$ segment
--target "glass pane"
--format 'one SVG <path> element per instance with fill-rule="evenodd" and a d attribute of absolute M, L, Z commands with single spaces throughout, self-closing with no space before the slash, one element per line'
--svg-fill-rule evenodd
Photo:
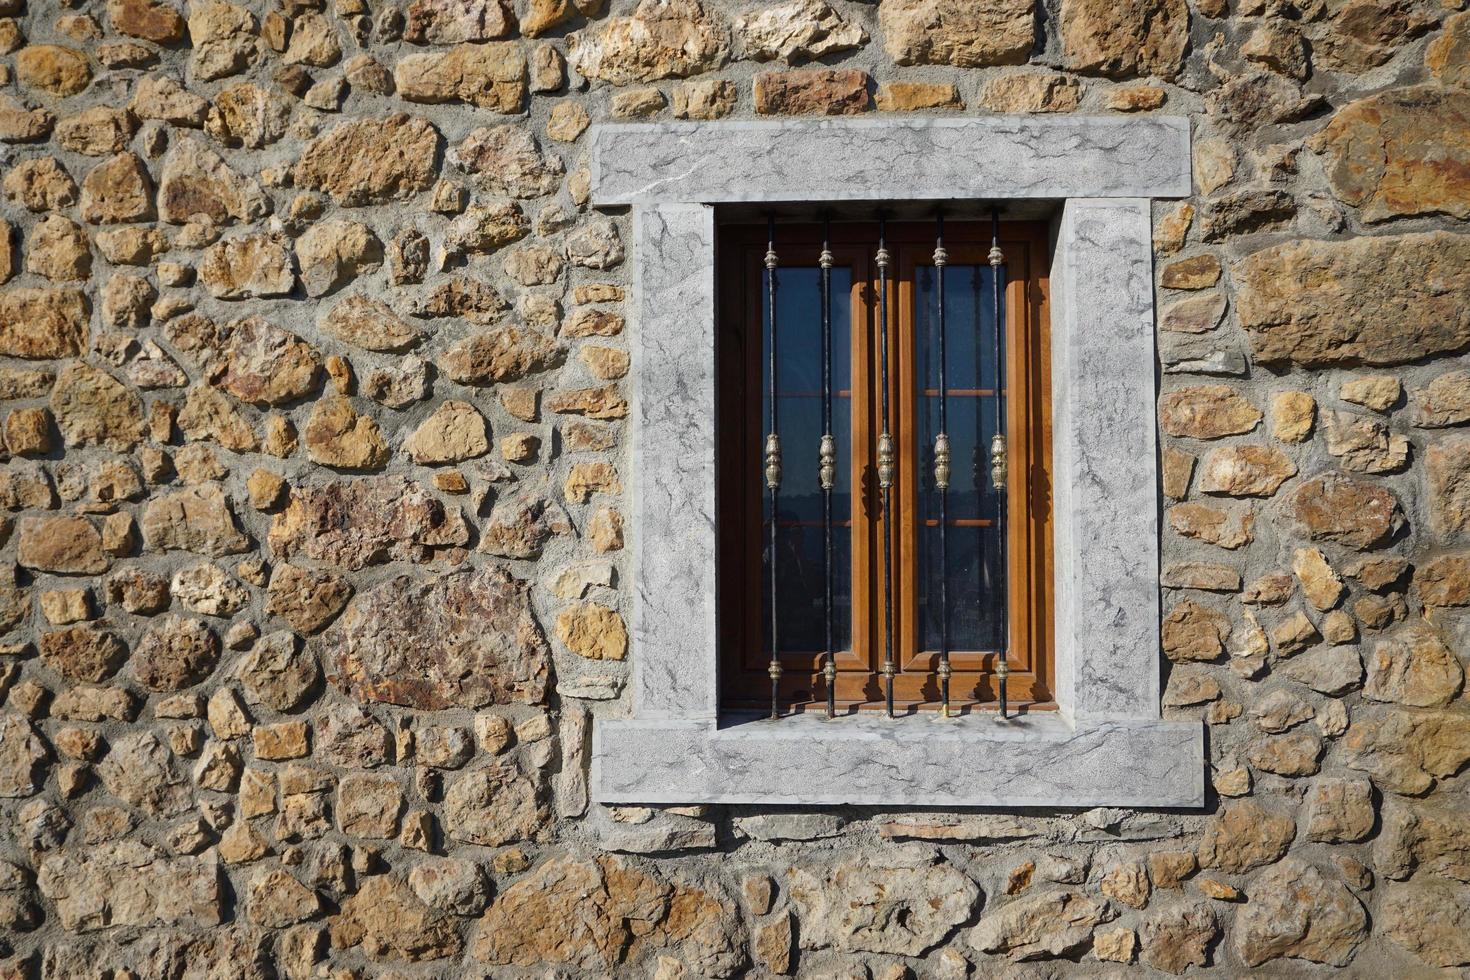
<path fill-rule="evenodd" d="M 1004 563 L 996 493 L 990 482 L 990 443 L 1000 421 L 996 414 L 1004 399 L 995 389 L 1005 354 L 1003 345 L 997 356 L 991 268 L 987 265 L 949 265 L 944 272 L 944 339 L 945 425 L 950 444 L 950 477 L 946 505 L 946 557 L 940 563 L 940 493 L 934 484 L 933 448 L 940 431 L 940 321 L 936 271 L 932 266 L 916 268 L 916 366 L 919 395 L 916 430 L 919 466 L 918 514 L 920 637 L 921 649 L 940 648 L 941 581 L 946 582 L 950 650 L 993 650 L 999 646 L 1003 601 L 1000 576 Z"/>
<path fill-rule="evenodd" d="M 825 651 L 825 558 L 822 492 L 819 479 L 819 451 L 823 428 L 822 297 L 820 268 L 789 266 L 777 270 L 777 423 L 782 449 L 782 481 L 778 498 L 777 573 L 777 607 L 780 650 L 786 653 Z M 835 267 L 831 270 L 832 390 L 832 427 L 837 457 L 832 503 L 834 648 L 841 651 L 851 645 L 851 530 L 840 523 L 851 519 L 851 268 Z M 771 650 L 769 578 L 770 497 L 763 495 L 763 626 L 766 651 Z M 770 322 L 762 292 L 762 395 L 763 431 L 769 431 L 771 402 L 769 388 Z"/>

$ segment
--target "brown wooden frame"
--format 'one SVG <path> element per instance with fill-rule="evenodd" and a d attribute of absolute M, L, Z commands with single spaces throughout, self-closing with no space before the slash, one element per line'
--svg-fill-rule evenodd
<path fill-rule="evenodd" d="M 722 706 L 736 709 L 769 708 L 770 689 L 761 618 L 767 586 L 762 570 L 761 392 L 764 381 L 760 334 L 766 225 L 722 225 L 719 244 L 717 527 L 719 547 L 719 623 Z M 1003 222 L 1000 242 L 1005 255 L 1007 437 L 1009 450 L 1009 693 L 1013 705 L 1049 708 L 1052 664 L 1051 438 L 1047 226 L 1038 222 Z M 881 513 L 873 461 L 878 429 L 877 278 L 872 258 L 879 235 L 876 222 L 832 224 L 835 264 L 852 266 L 852 431 L 851 486 L 864 488 L 853 500 L 852 647 L 838 653 L 837 702 L 846 710 L 881 707 L 883 639 Z M 894 259 L 889 285 L 890 419 L 901 462 L 895 488 L 893 552 L 902 572 L 895 577 L 895 704 L 907 711 L 938 707 L 937 652 L 917 650 L 917 468 L 921 450 L 915 437 L 915 268 L 932 264 L 935 225 L 926 222 L 889 222 L 885 234 Z M 952 700 L 961 711 L 993 703 L 996 651 L 952 651 Z M 800 709 L 826 704 L 821 652 L 783 652 L 782 709 Z M 984 262 L 991 235 L 989 222 L 946 222 L 945 244 L 952 264 Z M 813 266 L 821 245 L 820 225 L 777 224 L 782 265 Z M 815 447 L 786 446 L 786 466 L 807 465 Z"/>

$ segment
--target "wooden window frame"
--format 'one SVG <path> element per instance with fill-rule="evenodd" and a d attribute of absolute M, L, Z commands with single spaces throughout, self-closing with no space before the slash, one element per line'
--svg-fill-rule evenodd
<path fill-rule="evenodd" d="M 761 568 L 762 488 L 759 477 L 762 442 L 761 274 L 767 234 L 764 224 L 728 223 L 719 228 L 717 349 L 718 391 L 717 508 L 721 706 L 735 711 L 769 709 L 769 682 L 761 619 L 768 587 Z M 1002 222 L 1000 243 L 1005 256 L 1006 424 L 1010 461 L 1008 495 L 1009 694 L 1017 709 L 1054 708 L 1051 498 L 1051 369 L 1049 315 L 1049 232 L 1046 222 Z M 853 501 L 853 645 L 838 654 L 837 704 L 846 712 L 880 708 L 883 637 L 881 518 L 872 463 L 877 435 L 877 280 L 873 257 L 879 230 L 874 222 L 833 223 L 832 247 L 837 266 L 852 266 L 852 459 L 852 486 L 867 488 Z M 894 580 L 895 705 L 905 713 L 938 708 L 937 651 L 917 649 L 917 470 L 923 450 L 916 440 L 915 270 L 932 262 L 935 227 L 933 221 L 893 221 L 886 226 L 887 242 L 895 260 L 889 284 L 890 416 L 902 461 L 895 486 L 893 551 L 901 572 Z M 953 707 L 960 712 L 994 707 L 996 651 L 951 651 Z M 783 652 L 782 702 L 786 710 L 806 710 L 826 703 L 820 652 Z M 983 263 L 991 241 L 989 222 L 949 221 L 944 239 L 952 265 Z M 788 265 L 813 265 L 821 244 L 820 225 L 778 224 L 777 250 Z M 787 446 L 786 466 L 815 465 L 815 447 Z"/>

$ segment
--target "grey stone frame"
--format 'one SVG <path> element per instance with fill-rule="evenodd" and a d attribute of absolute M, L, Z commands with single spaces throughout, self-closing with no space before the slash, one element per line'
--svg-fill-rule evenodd
<path fill-rule="evenodd" d="M 1002 117 L 603 125 L 590 135 L 593 206 L 633 208 L 631 522 L 633 718 L 600 719 L 594 730 L 592 794 L 605 803 L 724 803 L 955 806 L 1202 806 L 1205 774 L 1202 724 L 1161 720 L 1154 318 L 1150 199 L 1190 195 L 1189 122 L 1181 118 Z M 1005 722 L 984 713 L 953 720 L 793 717 L 774 722 L 721 720 L 718 705 L 715 492 L 715 204 L 735 203 L 921 200 L 1041 199 L 1058 202 L 1051 284 L 1054 419 L 1055 685 L 1059 711 L 1033 713 Z"/>

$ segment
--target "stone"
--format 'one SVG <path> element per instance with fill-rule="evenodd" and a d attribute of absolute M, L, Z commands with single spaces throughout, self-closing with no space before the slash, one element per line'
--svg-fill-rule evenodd
<path fill-rule="evenodd" d="M 79 355 L 86 346 L 88 338 L 88 303 L 81 292 L 69 289 L 21 287 L 0 292 L 0 354 L 29 359 L 63 358 Z"/>
<path fill-rule="evenodd" d="M 161 45 L 179 41 L 183 37 L 185 24 L 183 16 L 173 6 L 153 0 L 108 0 L 106 7 L 109 19 L 114 29 L 124 35 L 141 38 Z"/>
<path fill-rule="evenodd" d="M 217 617 L 228 616 L 242 608 L 250 602 L 251 596 L 249 590 L 216 565 L 206 561 L 179 569 L 172 578 L 171 593 L 180 603 L 193 612 Z"/>
<path fill-rule="evenodd" d="M 1280 735 L 1264 735 L 1253 740 L 1247 751 L 1247 759 L 1255 769 L 1287 777 L 1297 777 L 1315 775 L 1320 769 L 1319 761 L 1324 747 L 1321 738 L 1309 731 L 1299 731 Z"/>
<path fill-rule="evenodd" d="M 40 790 L 45 778 L 44 765 L 50 757 L 42 737 L 25 718 L 11 712 L 0 713 L 0 798 L 16 798 L 32 796 Z"/>
<path fill-rule="evenodd" d="M 292 107 L 290 101 L 280 93 L 248 83 L 242 83 L 223 90 L 216 95 L 207 125 L 210 132 L 228 143 L 256 149 L 278 142 L 285 134 L 290 121 Z"/>
<path fill-rule="evenodd" d="M 151 624 L 137 644 L 132 660 L 134 673 L 139 682 L 149 689 L 157 691 L 177 691 L 196 684 L 210 674 L 219 658 L 220 644 L 218 637 L 203 621 L 174 615 L 170 615 Z"/>
<path fill-rule="evenodd" d="M 594 603 L 586 603 L 563 610 L 557 617 L 556 634 L 559 641 L 574 653 L 591 660 L 623 660 L 626 654 L 628 637 L 622 618 L 616 611 Z"/>
<path fill-rule="evenodd" d="M 954 928 L 969 919 L 981 894 L 974 882 L 952 865 L 925 861 L 906 863 L 901 860 L 881 863 L 848 860 L 831 866 L 797 865 L 789 871 L 787 891 L 804 926 L 799 940 L 803 948 L 919 956 L 941 944 Z"/>
<path fill-rule="evenodd" d="M 1407 0 L 1355 0 L 1334 7 L 1330 17 L 1326 18 L 1314 37 L 1313 61 L 1317 68 L 1340 72 L 1359 72 L 1384 64 L 1405 43 L 1431 29 L 1437 20 L 1424 8 Z"/>
<path fill-rule="evenodd" d="M 1327 412 L 1324 418 L 1328 452 L 1338 458 L 1343 469 L 1350 472 L 1365 473 L 1386 473 L 1399 471 L 1407 465 L 1410 449 L 1408 437 L 1398 434 L 1391 434 L 1385 424 L 1377 419 L 1346 412 Z"/>
<path fill-rule="evenodd" d="M 320 672 L 314 655 L 301 644 L 294 635 L 286 631 L 277 631 L 263 636 L 256 641 L 249 655 L 239 666 L 238 675 L 249 703 L 258 706 L 263 705 L 280 712 L 287 712 L 299 707 L 316 687 Z"/>
<path fill-rule="evenodd" d="M 1180 0 L 1131 0 L 1123 4 L 1102 3 L 1097 0 L 1064 0 L 1060 14 L 1060 30 L 1065 61 L 1068 67 L 1079 72 L 1124 78 L 1154 75 L 1167 79 L 1175 77 L 1181 69 L 1189 37 L 1188 7 Z"/>
<path fill-rule="evenodd" d="M 379 875 L 365 879 L 357 892 L 342 903 L 340 913 L 329 920 L 331 943 L 335 949 L 347 949 L 360 946 L 365 955 L 375 960 L 419 962 L 438 960 L 459 954 L 463 943 L 452 918 L 425 905 L 407 884 L 395 876 Z"/>
<path fill-rule="evenodd" d="M 321 901 L 315 892 L 302 884 L 285 870 L 277 868 L 257 874 L 250 884 L 247 905 L 247 915 L 251 922 L 268 929 L 280 929 L 315 918 L 321 912 Z"/>
<path fill-rule="evenodd" d="M 1470 605 L 1470 554 L 1454 554 L 1440 556 L 1425 563 L 1414 571 L 1414 585 L 1421 602 L 1427 609 Z M 1386 584 L 1392 584 L 1397 581 L 1396 577 Z M 1400 568 L 1399 577 L 1404 572 Z"/>
<path fill-rule="evenodd" d="M 1414 405 L 1413 425 L 1425 428 L 1438 428 L 1463 424 L 1470 421 L 1470 371 L 1452 371 L 1435 378 L 1423 388 L 1414 391 L 1412 401 Z"/>
<path fill-rule="evenodd" d="M 1211 254 L 1204 254 L 1176 260 L 1164 266 L 1160 276 L 1160 284 L 1166 288 L 1185 290 L 1197 290 L 1209 288 L 1218 282 L 1222 271 L 1219 259 Z"/>
<path fill-rule="evenodd" d="M 1470 962 L 1470 931 L 1470 898 L 1463 887 L 1444 880 L 1425 877 L 1408 884 L 1393 884 L 1388 887 L 1380 904 L 1377 919 L 1381 933 L 1428 964 L 1440 967 L 1462 966 Z"/>
<path fill-rule="evenodd" d="M 1176 301 L 1163 309 L 1160 321 L 1160 329 L 1176 333 L 1199 334 L 1206 333 L 1216 328 L 1222 320 L 1226 311 L 1226 302 L 1223 296 L 1208 294 Z"/>
<path fill-rule="evenodd" d="M 421 484 L 399 477 L 383 477 L 293 487 L 289 505 L 273 519 L 267 542 L 278 557 L 288 559 L 298 556 L 337 565 L 346 570 L 358 570 L 370 564 L 380 564 L 394 556 L 408 557 L 429 549 L 467 544 L 470 534 L 460 513 L 428 494 Z"/>
<path fill-rule="evenodd" d="M 1343 242 L 1288 242 L 1255 252 L 1234 267 L 1239 321 L 1250 336 L 1256 359 L 1264 364 L 1320 367 L 1357 364 L 1394 365 L 1470 348 L 1470 299 L 1453 287 L 1457 269 L 1470 259 L 1470 244 L 1442 231 L 1355 239 Z"/>
<path fill-rule="evenodd" d="M 222 885 L 218 859 L 212 855 L 169 857 L 147 844 L 130 840 L 118 840 L 87 847 L 75 846 L 47 854 L 37 868 L 37 883 L 42 895 L 54 904 L 61 926 L 74 934 L 121 928 L 150 930 L 162 927 L 195 930 L 218 927 L 224 919 L 225 890 Z"/>
<path fill-rule="evenodd" d="M 110 106 L 98 106 L 65 117 L 58 122 L 55 138 L 63 147 L 84 155 L 101 157 L 119 153 L 127 148 L 137 128 L 137 121 L 127 110 Z M 46 166 L 44 159 L 28 162 L 45 167 Z"/>
<path fill-rule="evenodd" d="M 216 243 L 205 250 L 198 272 L 200 281 L 214 297 L 225 299 L 244 299 L 288 295 L 296 284 L 290 253 L 285 245 L 266 235 L 250 234 Z"/>
<path fill-rule="evenodd" d="M 160 170 L 157 204 L 159 216 L 164 221 L 175 224 L 186 224 L 200 215 L 215 225 L 253 221 L 267 213 L 269 202 L 263 190 L 255 180 L 243 176 L 228 166 L 220 156 L 200 139 L 185 135 L 173 141 Z"/>
<path fill-rule="evenodd" d="M 394 69 L 394 81 L 398 95 L 405 100 L 422 103 L 462 102 L 495 112 L 514 113 L 521 109 L 526 90 L 526 60 L 520 48 L 515 42 L 492 41 L 487 43 L 457 45 L 441 52 L 409 55 L 400 59 Z"/>
<path fill-rule="evenodd" d="M 876 98 L 876 107 L 881 111 L 892 112 L 963 108 L 964 104 L 955 84 L 909 81 L 890 81 L 880 85 Z M 676 117 L 680 113 L 676 105 Z"/>
<path fill-rule="evenodd" d="M 1470 534 L 1470 436 L 1454 436 L 1444 438 L 1429 444 L 1424 453 L 1424 464 L 1428 491 L 1430 523 L 1434 530 L 1445 539 L 1463 538 Z"/>
<path fill-rule="evenodd" d="M 448 378 L 462 384 L 484 384 L 520 380 L 529 375 L 560 365 L 565 359 L 565 348 L 536 331 L 505 325 L 480 332 L 454 344 L 439 358 L 438 366 Z"/>
<path fill-rule="evenodd" d="M 267 593 L 266 614 L 283 618 L 295 631 L 305 634 L 315 634 L 325 628 L 345 607 L 354 590 L 346 579 L 329 571 L 308 569 L 282 562 L 273 571 Z"/>
<path fill-rule="evenodd" d="M 1226 804 L 1206 826 L 1199 843 L 1199 861 L 1202 868 L 1217 868 L 1229 874 L 1241 874 L 1277 861 L 1285 854 L 1296 833 L 1296 822 L 1288 815 L 1268 810 L 1255 801 L 1247 799 Z"/>
<path fill-rule="evenodd" d="M 1263 413 L 1232 388 L 1224 385 L 1205 385 L 1173 390 L 1164 394 L 1159 403 L 1161 426 L 1166 433 L 1172 436 L 1200 439 L 1213 439 L 1250 432 L 1263 417 Z"/>
<path fill-rule="evenodd" d="M 1389 490 L 1339 474 L 1327 473 L 1302 482 L 1284 498 L 1281 514 L 1288 529 L 1311 540 L 1332 542 L 1361 551 L 1381 545 L 1396 535 L 1404 525 L 1404 516 L 1397 499 Z"/>
<path fill-rule="evenodd" d="M 613 268 L 622 262 L 625 254 L 617 226 L 611 219 L 603 217 L 584 224 L 566 240 L 567 259 L 574 265 L 601 270 Z"/>
<path fill-rule="evenodd" d="M 1339 398 L 1381 412 L 1389 410 L 1400 399 L 1402 392 L 1402 384 L 1397 377 L 1387 376 L 1364 376 L 1350 379 L 1344 382 L 1339 389 Z"/>
<path fill-rule="evenodd" d="M 1210 961 L 1210 950 L 1220 933 L 1219 925 L 1212 910 L 1207 905 L 1196 903 L 1158 913 L 1144 922 L 1140 932 L 1142 944 L 1141 961 L 1151 967 L 1176 975 L 1182 975 L 1192 966 L 1206 967 Z"/>
<path fill-rule="evenodd" d="M 484 526 L 480 550 L 501 557 L 527 559 L 538 557 L 546 541 L 554 534 L 563 535 L 571 533 L 572 525 L 565 512 L 555 501 L 545 497 L 516 497 L 498 500 Z"/>
<path fill-rule="evenodd" d="M 484 910 L 489 901 L 490 889 L 484 874 L 478 865 L 468 860 L 449 858 L 435 858 L 415 865 L 410 871 L 408 879 L 411 888 L 424 904 L 437 911 L 462 916 L 476 915 Z"/>
<path fill-rule="evenodd" d="M 531 838 L 548 817 L 545 807 L 538 803 L 535 783 L 517 769 L 513 762 L 492 762 L 484 767 L 460 773 L 447 787 L 444 794 L 443 817 L 445 832 L 449 838 L 466 843 L 493 847 Z"/>
<path fill-rule="evenodd" d="M 411 43 L 444 45 L 491 40 L 507 36 L 515 25 L 514 15 L 503 0 L 414 0 L 407 9 L 403 38 Z M 526 24 L 522 22 L 522 31 L 526 34 Z"/>
<path fill-rule="evenodd" d="M 388 460 L 389 449 L 376 421 L 367 416 L 358 414 L 349 399 L 335 395 L 319 399 L 314 406 L 304 433 L 308 455 L 315 462 L 336 468 L 373 470 L 382 468 Z"/>
<path fill-rule="evenodd" d="M 879 7 L 878 12 L 886 53 L 899 65 L 940 64 L 966 68 L 1024 64 L 1030 55 L 1035 42 L 1034 12 L 1029 5 L 1011 0 L 996 5 L 979 7 L 959 0 L 886 0 Z"/>
<path fill-rule="evenodd" d="M 1328 777 L 1314 783 L 1307 799 L 1307 840 L 1331 843 L 1363 841 L 1373 833 L 1377 816 L 1372 785 L 1368 780 L 1360 778 Z"/>
<path fill-rule="evenodd" d="M 81 186 L 80 212 L 83 220 L 93 223 L 114 223 L 145 220 L 153 215 L 153 187 L 146 168 L 141 160 L 133 153 L 120 153 L 89 171 Z"/>
<path fill-rule="evenodd" d="M 548 118 L 546 131 L 548 138 L 561 142 L 575 142 L 590 124 L 590 114 L 578 103 L 568 101 L 559 103 L 554 106 Z"/>
<path fill-rule="evenodd" d="M 1356 716 L 1343 739 L 1344 762 L 1348 767 L 1368 773 L 1378 785 L 1400 794 L 1419 795 L 1434 787 L 1437 778 L 1446 778 L 1459 772 L 1470 758 L 1470 722 L 1458 715 L 1444 712 L 1412 713 L 1398 709 L 1384 709 Z"/>
<path fill-rule="evenodd" d="M 73 361 L 60 372 L 50 397 L 50 407 L 67 447 L 101 446 L 116 451 L 128 451 L 141 440 L 143 433 L 142 405 L 137 395 L 106 372 L 83 363 Z"/>
<path fill-rule="evenodd" d="M 1204 242 L 1216 242 L 1239 236 L 1276 230 L 1287 224 L 1297 211 L 1294 199 L 1283 191 L 1244 190 L 1210 201 L 1203 205 L 1200 212 L 1199 235 Z"/>
<path fill-rule="evenodd" d="M 78 201 L 78 189 L 75 182 L 62 164 L 54 157 L 47 156 L 21 162 L 11 167 L 3 179 L 4 194 L 7 199 L 38 213 L 68 208 Z"/>
<path fill-rule="evenodd" d="M 1165 654 L 1174 662 L 1196 661 L 1205 662 L 1212 661 L 1222 654 L 1231 629 L 1228 616 L 1191 600 L 1184 600 L 1173 607 L 1163 621 L 1162 641 Z"/>
<path fill-rule="evenodd" d="M 754 99 L 756 111 L 762 114 L 800 114 L 843 115 L 863 112 L 871 106 L 868 85 L 871 80 L 867 73 L 856 69 L 796 69 L 758 73 L 754 82 Z"/>
<path fill-rule="evenodd" d="M 675 117 L 680 119 L 711 120 L 725 117 L 734 109 L 737 99 L 737 90 L 735 84 L 727 80 L 707 79 L 682 83 L 674 89 L 673 108 Z"/>
<path fill-rule="evenodd" d="M 475 708 L 489 704 L 540 703 L 545 698 L 550 650 L 529 608 L 529 586 L 496 567 L 482 570 L 455 573 L 418 584 L 402 575 L 357 596 L 333 626 L 323 635 L 321 648 L 328 663 L 328 679 L 340 689 L 361 698 L 434 711 L 453 706 Z"/>
<path fill-rule="evenodd" d="M 276 405 L 294 401 L 316 391 L 320 381 L 320 355 L 308 344 L 295 335 L 272 325 L 261 317 L 253 316 L 225 325 L 216 324 L 201 317 L 191 316 L 171 321 L 168 326 L 168 338 L 175 346 L 192 355 L 200 364 L 211 383 L 248 403 Z"/>
<path fill-rule="evenodd" d="M 980 102 L 988 109 L 1004 113 L 1071 112 L 1079 106 L 1083 91 L 1082 86 L 1074 79 L 1058 73 L 1019 72 L 996 77 L 990 80 L 981 91 Z"/>
<path fill-rule="evenodd" d="M 290 39 L 282 58 L 285 64 L 304 64 L 322 68 L 330 67 L 340 59 L 342 49 L 331 20 L 322 14 L 307 12 L 293 18 Z"/>
<path fill-rule="evenodd" d="M 438 131 L 429 121 L 401 113 L 381 119 L 363 120 L 339 125 L 311 142 L 292 171 L 297 186 L 327 193 L 341 206 L 356 207 L 405 199 L 430 187 L 438 176 L 436 166 L 442 141 Z"/>
<path fill-rule="evenodd" d="M 196 386 L 187 393 L 184 405 L 176 420 L 180 430 L 190 439 L 213 441 L 226 448 L 239 452 L 256 451 L 260 445 L 252 424 L 237 405 L 217 389 L 206 386 Z"/>
<path fill-rule="evenodd" d="M 87 234 L 80 225 L 59 214 L 49 214 L 33 227 L 26 242 L 25 271 L 42 276 L 53 281 L 77 281 L 89 278 L 92 260 Z"/>
<path fill-rule="evenodd" d="M 1421 708 L 1446 706 L 1460 692 L 1464 681 L 1464 671 L 1455 655 L 1427 624 L 1416 623 L 1377 643 L 1368 662 L 1364 695 L 1374 700 Z"/>
<path fill-rule="evenodd" d="M 596 30 L 568 36 L 568 62 L 582 77 L 619 86 L 670 78 L 685 78 L 724 66 L 730 55 L 725 29 L 708 15 L 698 0 L 641 0 L 631 16 L 606 17 Z"/>
<path fill-rule="evenodd" d="M 783 3 L 735 19 L 732 26 L 736 57 L 759 61 L 782 60 L 789 64 L 818 59 L 829 54 L 861 47 L 867 43 L 868 35 L 860 25 L 846 20 L 824 0 L 788 0 Z"/>
<path fill-rule="evenodd" d="M 222 488 L 216 484 L 207 484 L 155 497 L 147 503 L 141 523 L 144 540 L 149 548 L 162 551 L 183 550 L 211 557 L 242 553 L 248 549 L 249 541 L 236 530 L 233 512 Z"/>
<path fill-rule="evenodd" d="M 400 812 L 403 806 L 403 794 L 397 780 L 392 776 L 372 774 L 352 774 L 342 778 L 338 785 L 336 811 L 339 828 L 343 833 L 354 837 L 388 839 L 397 835 Z"/>
<path fill-rule="evenodd" d="M 1013 961 L 1059 958 L 1087 948 L 1096 927 L 1115 918 L 1116 914 L 1107 903 L 1071 890 L 1059 890 L 1020 898 L 984 915 L 966 937 L 966 943 L 982 952 L 1003 954 Z"/>
<path fill-rule="evenodd" d="M 189 34 L 194 50 L 190 65 L 193 75 L 202 80 L 213 80 L 241 72 L 253 61 L 256 53 L 256 22 L 251 13 L 240 5 L 210 1 L 191 5 L 188 22 Z"/>
<path fill-rule="evenodd" d="M 1133 861 L 1119 863 L 1112 866 L 1105 872 L 1099 882 L 1099 889 L 1104 896 L 1131 908 L 1140 909 L 1147 906 L 1152 890 L 1147 868 L 1142 862 Z"/>
<path fill-rule="evenodd" d="M 1367 912 L 1342 882 L 1325 878 L 1316 868 L 1296 858 L 1288 858 L 1259 876 L 1252 891 L 1252 899 L 1236 913 L 1233 932 L 1235 951 L 1245 963 L 1253 968 L 1274 959 L 1290 957 L 1341 967 L 1350 963 L 1367 936 Z"/>
<path fill-rule="evenodd" d="M 1301 584 L 1303 594 L 1314 607 L 1324 611 L 1334 607 L 1346 591 L 1340 576 L 1331 568 L 1321 550 L 1316 548 L 1300 548 L 1295 551 L 1293 559 L 1293 571 Z"/>
<path fill-rule="evenodd" d="M 318 297 L 335 291 L 360 276 L 375 271 L 381 267 L 384 255 L 381 243 L 371 230 L 359 222 L 343 220 L 327 220 L 313 223 L 294 243 L 302 283 L 309 296 Z"/>
<path fill-rule="evenodd" d="M 38 44 L 24 47 L 15 56 L 15 74 L 21 85 L 61 99 L 83 92 L 91 82 L 92 72 L 86 55 L 74 49 L 58 45 Z"/>
<path fill-rule="evenodd" d="M 65 575 L 91 575 L 106 571 L 111 563 L 102 550 L 101 535 L 90 521 L 83 517 L 54 516 L 50 517 L 26 517 L 19 522 L 16 561 L 25 568 Z"/>
<path fill-rule="evenodd" d="M 20 102 L 10 95 L 0 95 L 0 142 L 33 142 L 44 140 L 52 131 L 55 121 L 55 115 L 44 108 L 28 109 Z"/>
<path fill-rule="evenodd" d="M 371 351 L 388 352 L 401 352 L 416 346 L 423 337 L 423 332 L 407 321 L 401 318 L 385 303 L 362 295 L 343 297 L 320 321 L 322 330 L 339 339 Z"/>
<path fill-rule="evenodd" d="M 559 157 L 543 152 L 533 133 L 513 123 L 473 129 L 451 154 L 452 161 L 467 173 L 477 175 L 479 184 L 492 194 L 524 199 L 541 197 L 554 192 L 560 185 L 565 167 Z"/>
<path fill-rule="evenodd" d="M 157 735 L 147 730 L 130 733 L 113 741 L 107 756 L 96 768 L 97 775 L 109 793 L 125 803 L 155 817 L 172 817 L 193 807 L 190 788 L 174 770 L 172 764 L 173 755 Z"/>
<path fill-rule="evenodd" d="M 1285 481 L 1297 472 L 1295 465 L 1279 450 L 1271 446 L 1234 445 L 1211 449 L 1201 466 L 1199 489 L 1206 493 L 1263 497 L 1273 495 Z"/>
<path fill-rule="evenodd" d="M 488 426 L 484 418 L 474 406 L 464 401 L 446 400 L 404 441 L 403 448 L 416 463 L 427 465 L 459 462 L 481 456 L 489 451 Z"/>

